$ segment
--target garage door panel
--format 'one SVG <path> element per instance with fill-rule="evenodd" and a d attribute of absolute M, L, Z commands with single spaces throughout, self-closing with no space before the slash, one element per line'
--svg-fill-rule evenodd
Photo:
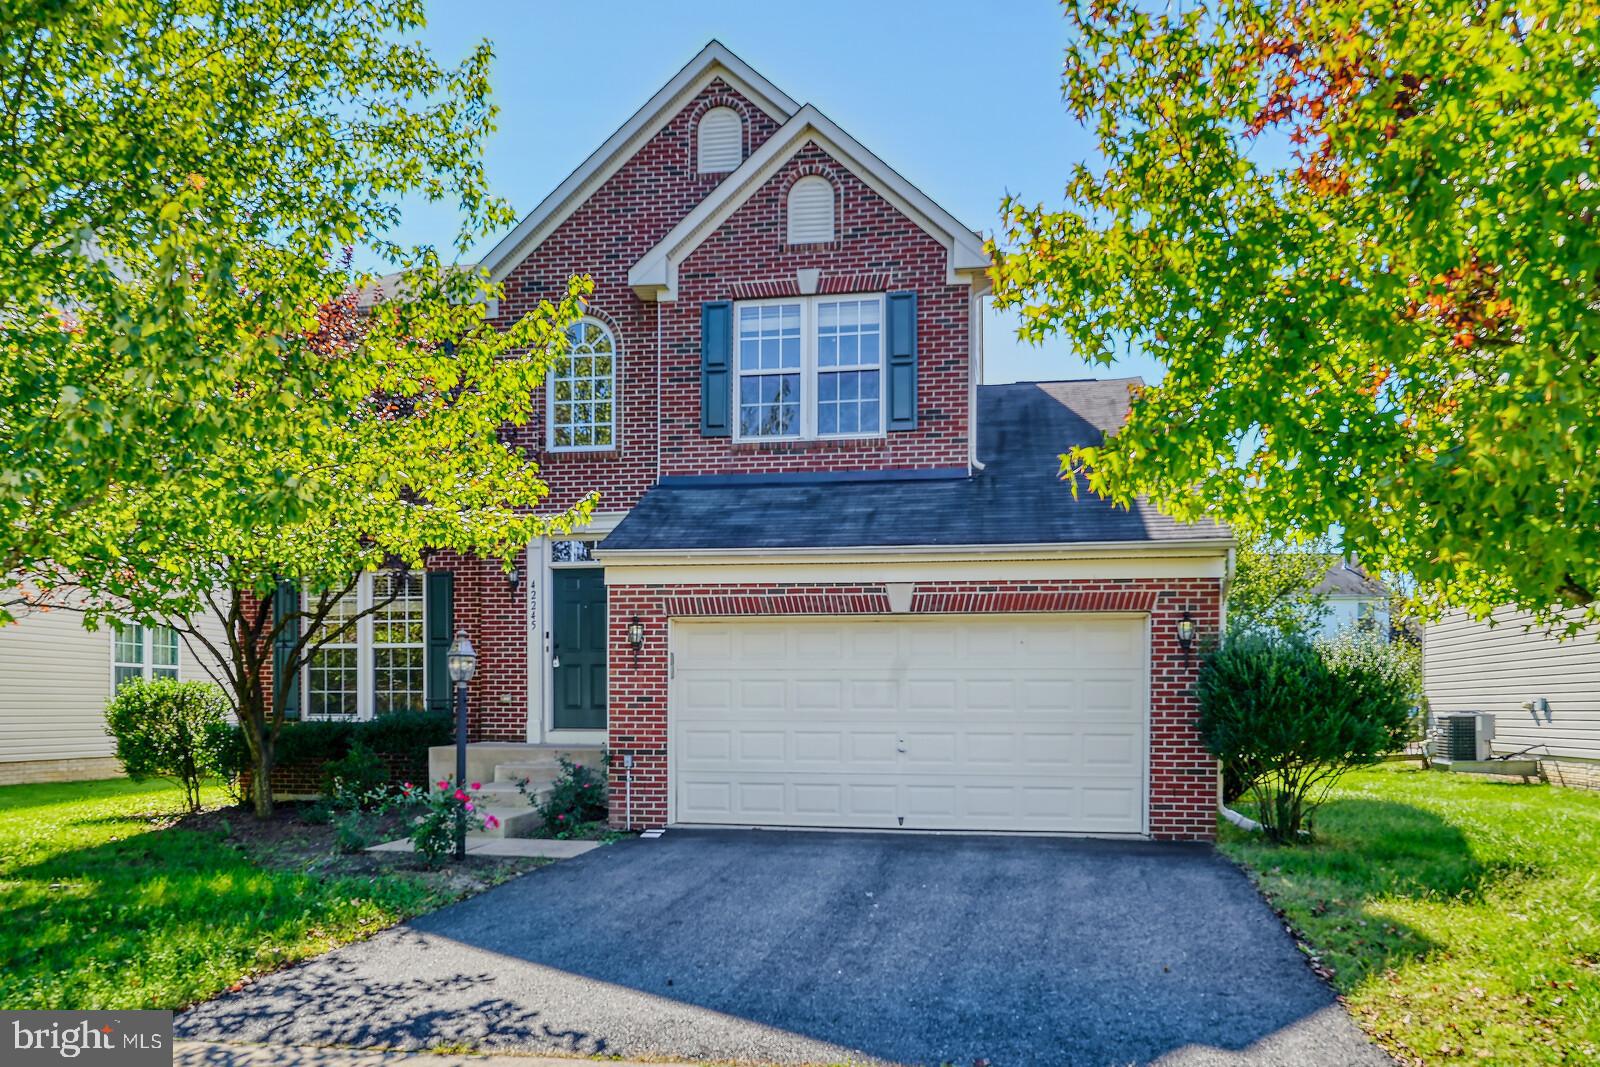
<path fill-rule="evenodd" d="M 683 823 L 1133 833 L 1143 830 L 1146 733 L 1143 619 L 954 617 L 935 620 L 756 620 L 674 623 L 675 670 L 671 710 L 675 819 Z"/>

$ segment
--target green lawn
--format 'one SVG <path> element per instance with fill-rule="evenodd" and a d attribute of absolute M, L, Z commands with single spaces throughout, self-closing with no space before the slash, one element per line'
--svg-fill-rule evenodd
<path fill-rule="evenodd" d="M 247 812 L 231 813 L 201 830 L 172 826 L 182 793 L 171 785 L 115 781 L 0 787 L 0 1008 L 176 1008 L 222 991 L 241 979 L 358 938 L 484 886 L 456 874 L 374 868 L 357 875 L 340 873 L 341 857 L 313 861 L 251 852 L 247 835 L 227 825 L 251 820 Z M 219 789 L 206 796 L 209 806 L 224 802 Z M 516 872 L 495 867 L 490 880 Z"/>
<path fill-rule="evenodd" d="M 1315 845 L 1277 849 L 1224 824 L 1219 847 L 1247 869 L 1324 965 L 1358 1021 L 1383 1045 L 1407 1060 L 1429 1063 L 1600 1064 L 1600 793 L 1531 785 L 1501 784 L 1466 776 L 1388 766 L 1347 776 L 1317 815 Z"/>

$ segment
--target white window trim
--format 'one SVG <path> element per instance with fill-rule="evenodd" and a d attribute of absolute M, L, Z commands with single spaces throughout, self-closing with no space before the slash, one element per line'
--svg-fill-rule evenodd
<path fill-rule="evenodd" d="M 734 442 L 780 443 L 802 441 L 867 440 L 886 438 L 887 350 L 887 313 L 885 295 L 881 293 L 835 294 L 756 299 L 735 302 L 733 310 L 731 369 L 733 374 L 731 404 Z M 823 434 L 817 431 L 818 366 L 816 357 L 817 341 L 817 308 L 821 303 L 876 300 L 879 306 L 880 338 L 878 370 L 879 374 L 879 429 L 875 431 Z M 743 435 L 740 399 L 743 371 L 740 365 L 739 312 L 745 307 L 796 305 L 801 306 L 801 356 L 799 397 L 801 429 L 799 436 Z M 871 368 L 829 368 L 822 373 Z M 787 371 L 750 372 L 753 376 L 759 374 L 795 373 Z"/>
<path fill-rule="evenodd" d="M 154 627 L 132 622 L 122 622 L 119 626 L 139 626 L 141 631 L 141 662 L 136 664 L 118 658 L 117 647 L 118 632 L 115 625 L 110 630 L 109 654 L 111 663 L 110 678 L 110 689 L 113 695 L 117 689 L 116 677 L 118 668 L 139 667 L 141 678 L 146 681 L 154 679 L 153 647 L 153 630 L 158 629 L 172 629 L 168 627 Z M 172 678 L 183 681 L 183 640 L 178 634 L 177 661 L 172 666 Z"/>
<path fill-rule="evenodd" d="M 612 452 L 618 450 L 620 399 L 619 389 L 621 352 L 617 332 L 608 322 L 591 316 L 585 316 L 575 321 L 572 325 L 593 325 L 603 330 L 610 339 L 612 347 L 610 444 L 600 445 L 556 445 L 555 440 L 556 429 L 555 418 L 555 387 L 556 368 L 552 367 L 545 381 L 546 403 L 546 450 L 553 453 L 571 454 Z"/>
<path fill-rule="evenodd" d="M 311 708 L 310 663 L 312 652 L 305 653 L 299 672 L 301 719 L 313 721 L 369 721 L 375 717 L 376 689 L 374 632 L 376 616 L 368 613 L 356 621 L 354 642 L 357 649 L 357 710 L 355 716 L 314 713 Z M 374 572 L 367 571 L 359 576 L 356 591 L 358 612 L 369 612 L 374 602 Z M 426 633 L 428 603 L 427 582 L 424 574 L 422 582 L 423 640 L 423 698 L 426 707 L 428 665 Z M 302 590 L 302 611 L 310 594 Z M 352 643 L 347 636 L 341 636 L 341 644 Z"/>

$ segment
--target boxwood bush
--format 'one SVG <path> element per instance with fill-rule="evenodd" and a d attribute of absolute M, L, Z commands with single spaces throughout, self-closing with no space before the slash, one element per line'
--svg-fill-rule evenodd
<path fill-rule="evenodd" d="M 429 747 L 453 743 L 454 737 L 453 717 L 447 712 L 415 711 L 396 711 L 365 721 L 298 721 L 285 724 L 279 738 L 275 761 L 278 766 L 305 765 L 326 769 L 328 764 L 345 762 L 354 748 L 361 746 L 381 758 L 398 761 L 409 761 L 421 764 L 420 773 L 424 773 Z M 242 732 L 235 725 L 233 743 L 238 751 L 246 751 Z"/>
<path fill-rule="evenodd" d="M 131 680 L 120 686 L 106 708 L 106 732 L 115 740 L 115 753 L 129 777 L 136 781 L 157 777 L 178 781 L 183 789 L 189 811 L 200 811 L 199 791 L 202 780 L 225 773 L 231 744 L 228 700 L 217 686 L 206 683 L 165 678 Z"/>

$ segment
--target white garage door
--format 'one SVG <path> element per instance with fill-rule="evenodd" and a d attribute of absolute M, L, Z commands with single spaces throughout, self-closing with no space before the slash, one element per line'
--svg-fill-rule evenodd
<path fill-rule="evenodd" d="M 1144 829 L 1146 745 L 1146 621 L 1141 617 L 946 617 L 923 619 L 673 621 L 670 719 L 675 821 L 682 823 L 782 826 L 1141 833 Z"/>

